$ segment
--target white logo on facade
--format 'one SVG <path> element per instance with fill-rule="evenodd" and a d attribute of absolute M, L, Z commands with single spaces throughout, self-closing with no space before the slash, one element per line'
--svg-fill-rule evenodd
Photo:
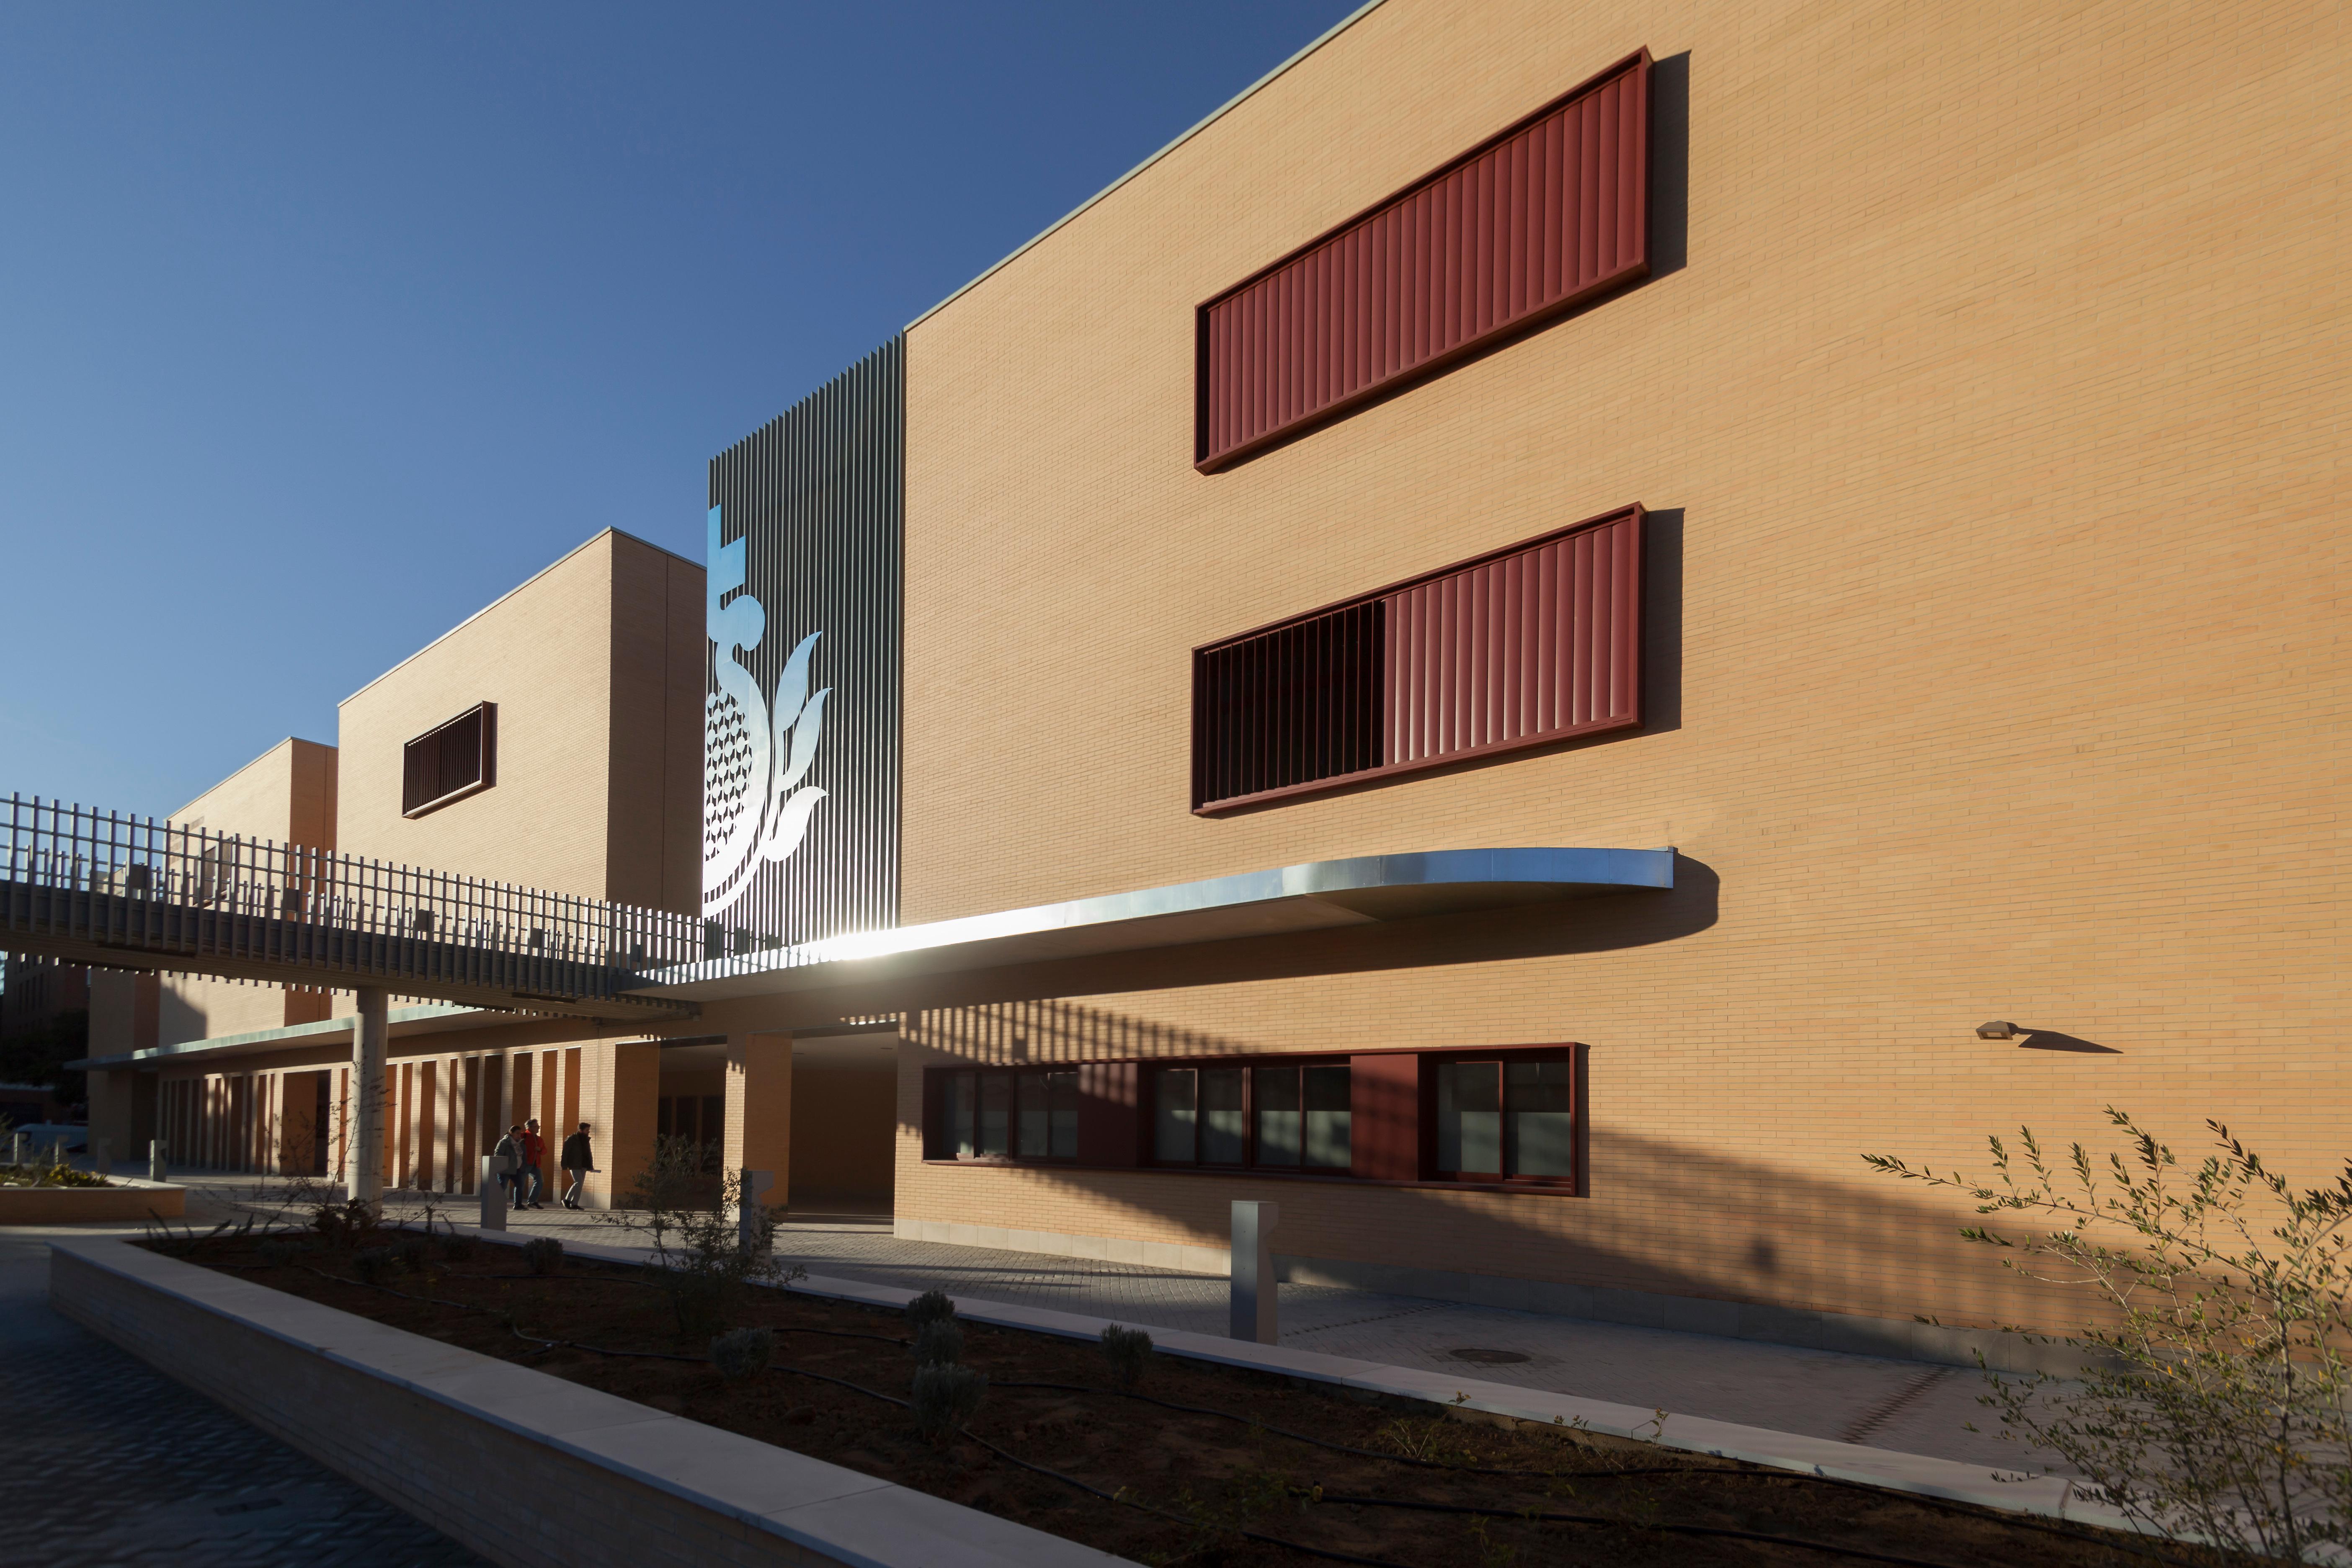
<path fill-rule="evenodd" d="M 758 647 L 765 629 L 765 610 L 750 593 L 740 593 L 721 608 L 721 599 L 746 583 L 746 540 L 721 545 L 719 507 L 710 507 L 707 516 L 708 564 L 706 617 L 718 689 L 707 699 L 703 915 L 714 918 L 741 899 L 762 863 L 784 860 L 799 847 L 813 811 L 826 791 L 800 784 L 814 759 L 828 688 L 808 693 L 810 663 L 820 633 L 811 633 L 793 648 L 770 699 L 763 699 L 757 678 L 736 656 Z"/>

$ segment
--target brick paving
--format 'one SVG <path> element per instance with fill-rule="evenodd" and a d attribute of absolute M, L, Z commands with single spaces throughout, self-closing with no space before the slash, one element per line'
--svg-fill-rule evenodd
<path fill-rule="evenodd" d="M 5 1388 L 7 1417 L 0 1425 L 0 1562 L 100 1568 L 487 1568 L 483 1559 L 52 1311 L 47 1304 L 47 1239 L 65 1227 L 0 1227 L 0 1387 Z"/>

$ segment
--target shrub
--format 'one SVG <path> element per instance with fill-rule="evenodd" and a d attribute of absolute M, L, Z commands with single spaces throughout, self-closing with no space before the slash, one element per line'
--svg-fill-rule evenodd
<path fill-rule="evenodd" d="M 363 1282 L 372 1285 L 381 1284 L 393 1267 L 394 1255 L 390 1247 L 373 1247 L 358 1249 L 351 1259 L 354 1273 Z"/>
<path fill-rule="evenodd" d="M 530 1273 L 540 1276 L 551 1276 L 560 1272 L 564 1253 L 562 1242 L 555 1237 L 535 1237 L 523 1243 L 520 1248 L 521 1258 Z"/>
<path fill-rule="evenodd" d="M 912 1406 L 918 1424 L 925 1433 L 936 1436 L 969 1422 L 984 1402 L 988 1379 L 973 1368 L 951 1363 L 934 1363 L 918 1367 L 912 1384 Z"/>
<path fill-rule="evenodd" d="M 411 1237 L 398 1242 L 391 1247 L 392 1260 L 395 1267 L 406 1272 L 420 1274 L 425 1271 L 430 1260 L 429 1244 L 424 1237 Z"/>
<path fill-rule="evenodd" d="M 916 1331 L 911 1348 L 913 1356 L 919 1365 L 961 1363 L 963 1351 L 963 1335 L 960 1326 L 953 1318 L 940 1318 L 926 1321 Z"/>
<path fill-rule="evenodd" d="M 2075 1285 L 2101 1302 L 2101 1321 L 2066 1336 L 2025 1335 L 2030 1342 L 2063 1344 L 2083 1353 L 2081 1378 L 1988 1376 L 2006 1436 L 2056 1454 L 2120 1510 L 2150 1531 L 2294 1563 L 2352 1541 L 2352 1164 L 2333 1186 L 2297 1193 L 2217 1121 L 2208 1121 L 2217 1147 L 2192 1173 L 2121 1110 L 2105 1113 L 2130 1148 L 2096 1163 L 2080 1142 L 2073 1145 L 2062 1177 L 2029 1130 L 2021 1129 L 2021 1158 L 1990 1138 L 1993 1181 L 1914 1168 L 1889 1155 L 1864 1156 L 1878 1172 L 1968 1194 L 1980 1214 L 2018 1213 L 2053 1228 L 2013 1240 L 1984 1226 L 1962 1227 L 1963 1237 L 2008 1251 L 2004 1266 L 2035 1279 Z"/>
<path fill-rule="evenodd" d="M 477 1241 L 472 1236 L 453 1233 L 441 1236 L 438 1243 L 443 1258 L 453 1262 L 468 1260 L 475 1255 Z"/>
<path fill-rule="evenodd" d="M 780 1284 L 803 1276 L 805 1270 L 787 1267 L 772 1254 L 777 1211 L 759 1205 L 738 1225 L 743 1192 L 740 1171 L 722 1172 L 715 1184 L 705 1170 L 707 1146 L 688 1138 L 664 1135 L 656 1138 L 654 1158 L 639 1174 L 626 1197 L 636 1212 L 605 1215 L 605 1222 L 647 1234 L 656 1279 L 670 1300 L 681 1343 L 717 1336 L 730 1327 L 747 1288 L 757 1283 Z"/>
<path fill-rule="evenodd" d="M 1133 1390 L 1142 1382 L 1149 1369 L 1153 1353 L 1153 1342 L 1147 1331 L 1115 1324 L 1106 1326 L 1100 1337 L 1101 1349 L 1115 1378 L 1122 1389 Z"/>
<path fill-rule="evenodd" d="M 910 1331 L 919 1333 L 924 1325 L 935 1321 L 954 1319 L 956 1312 L 955 1303 L 943 1291 L 935 1288 L 914 1298 L 906 1306 L 905 1314 Z"/>
<path fill-rule="evenodd" d="M 764 1327 L 746 1327 L 719 1335 L 710 1342 L 709 1353 L 711 1362 L 723 1377 L 731 1382 L 740 1382 L 755 1376 L 768 1368 L 773 1357 L 774 1337 L 772 1330 Z"/>
<path fill-rule="evenodd" d="M 281 1268 L 297 1260 L 299 1249 L 290 1242 L 280 1239 L 265 1239 L 258 1243 L 257 1252 L 261 1261 L 267 1265 Z"/>

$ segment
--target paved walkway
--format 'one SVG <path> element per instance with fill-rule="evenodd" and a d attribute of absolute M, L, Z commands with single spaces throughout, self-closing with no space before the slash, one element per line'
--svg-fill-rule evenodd
<path fill-rule="evenodd" d="M 1282 1285 L 1279 1291 L 1283 1345 L 1423 1370 L 1458 1372 L 1486 1380 L 2008 1469 L 2055 1468 L 2000 1437 L 1997 1419 L 1977 1403 L 1985 1382 L 1972 1370 L 1326 1287 Z M 1139 1266 L 896 1239 L 887 1224 L 855 1216 L 793 1216 L 777 1246 L 813 1274 L 919 1290 L 937 1286 L 952 1294 L 1213 1335 L 1225 1331 L 1228 1280 Z M 625 1233 L 625 1217 L 550 1207 L 510 1215 L 510 1229 L 625 1246 L 642 1239 Z M 255 1178 L 190 1173 L 186 1178 L 217 1194 L 256 1193 Z M 472 1199 L 440 1208 L 462 1225 L 475 1216 Z M 415 1215 L 422 1206 L 393 1194 L 392 1212 Z"/>
<path fill-rule="evenodd" d="M 0 1423 L 0 1561 L 89 1568 L 488 1568 L 480 1558 L 52 1311 L 47 1304 L 48 1239 L 65 1235 L 122 1234 L 121 1227 L 0 1226 L 0 1387 L 5 1388 L 7 1418 Z"/>

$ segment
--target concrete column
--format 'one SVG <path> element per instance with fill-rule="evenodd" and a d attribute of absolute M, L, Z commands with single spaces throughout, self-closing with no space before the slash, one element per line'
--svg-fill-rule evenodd
<path fill-rule="evenodd" d="M 583 1205 L 594 1208 L 625 1207 L 633 1186 L 652 1159 L 656 1134 L 660 1075 L 660 1047 L 648 1041 L 604 1042 L 589 1047 L 579 1121 L 587 1121 L 598 1171 L 591 1175 Z"/>
<path fill-rule="evenodd" d="M 348 1196 L 381 1212 L 385 1138 L 385 1074 L 388 1047 L 388 999 L 383 988 L 366 987 L 356 992 L 357 1016 L 354 1029 L 352 1079 L 353 1157 L 350 1163 Z"/>
<path fill-rule="evenodd" d="M 792 1137 L 793 1086 L 793 1044 L 790 1031 L 762 1031 L 731 1036 L 728 1046 L 722 1167 L 738 1171 L 751 1168 L 773 1173 L 774 1183 L 765 1200 L 768 1206 L 780 1209 L 789 1207 Z"/>
<path fill-rule="evenodd" d="M 1274 1202 L 1236 1200 L 1232 1203 L 1232 1237 L 1229 1338 L 1267 1344 L 1278 1343 L 1276 1283 L 1270 1238 L 1278 1223 L 1278 1205 Z"/>

